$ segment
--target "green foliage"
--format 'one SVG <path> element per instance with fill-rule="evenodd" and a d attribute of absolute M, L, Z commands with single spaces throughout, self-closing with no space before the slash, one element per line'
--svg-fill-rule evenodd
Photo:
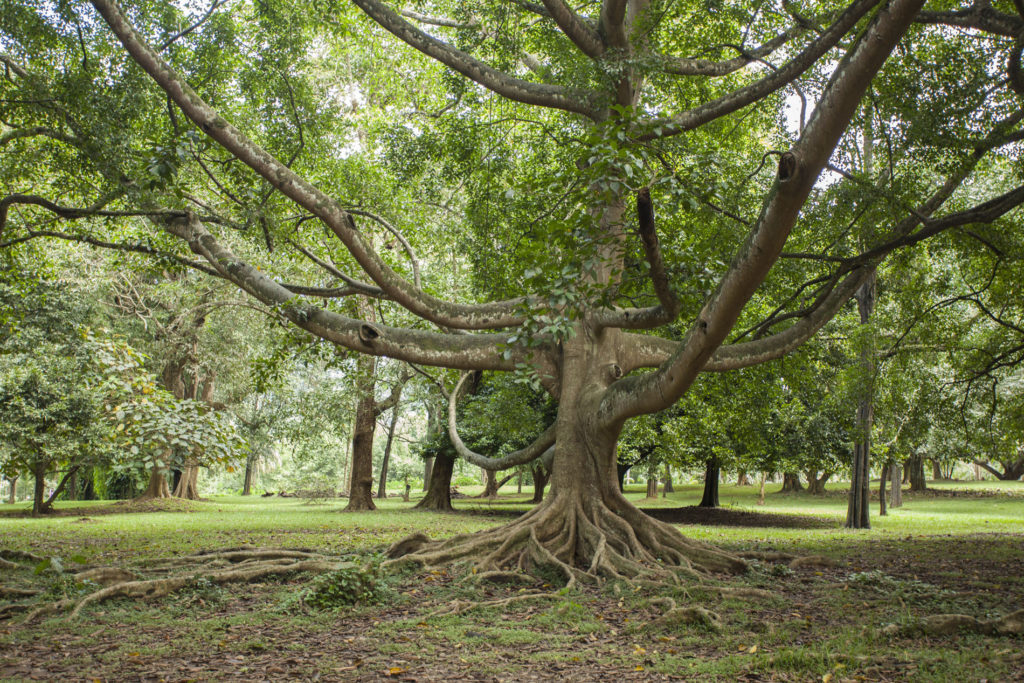
<path fill-rule="evenodd" d="M 316 576 L 300 594 L 301 603 L 316 610 L 332 610 L 358 604 L 378 604 L 387 600 L 391 593 L 381 571 L 379 561 L 373 561 L 360 565 L 353 563 Z"/>

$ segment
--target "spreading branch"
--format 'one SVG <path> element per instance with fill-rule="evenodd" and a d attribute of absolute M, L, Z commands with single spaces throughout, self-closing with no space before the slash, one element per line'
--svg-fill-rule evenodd
<path fill-rule="evenodd" d="M 499 458 L 489 457 L 476 453 L 465 446 L 458 433 L 456 423 L 457 401 L 464 383 L 473 373 L 463 373 L 455 388 L 448 396 L 448 433 L 452 444 L 459 456 L 472 464 L 491 471 L 499 471 L 518 465 L 526 464 L 544 456 L 550 450 L 552 454 L 556 431 L 554 423 L 546 429 L 530 445 Z"/>

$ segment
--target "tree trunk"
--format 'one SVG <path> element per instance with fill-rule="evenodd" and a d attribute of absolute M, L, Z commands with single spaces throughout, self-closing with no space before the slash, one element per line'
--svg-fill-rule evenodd
<path fill-rule="evenodd" d="M 157 465 L 151 472 L 150 480 L 146 490 L 134 500 L 141 501 L 160 498 L 170 498 L 171 494 L 167 479 L 161 466 Z"/>
<path fill-rule="evenodd" d="M 761 472 L 760 476 L 759 489 L 759 496 L 757 504 L 763 506 L 765 503 L 766 484 L 767 476 L 768 472 Z"/>
<path fill-rule="evenodd" d="M 891 481 L 889 507 L 894 508 L 901 507 L 903 503 L 902 499 L 901 476 L 901 466 L 897 463 L 890 464 L 890 475 Z"/>
<path fill-rule="evenodd" d="M 706 461 L 703 495 L 698 507 L 711 508 L 715 508 L 719 507 L 720 462 L 717 458 L 713 457 Z"/>
<path fill-rule="evenodd" d="M 799 477 L 799 474 L 794 472 L 785 472 L 783 475 L 783 484 L 780 493 L 794 493 L 803 491 L 804 489 Z"/>
<path fill-rule="evenodd" d="M 807 490 L 809 494 L 814 495 L 821 496 L 826 493 L 825 485 L 831 476 L 831 472 L 824 472 L 819 478 L 816 471 L 809 470 L 805 472 L 808 482 Z"/>
<path fill-rule="evenodd" d="M 72 501 L 76 501 L 78 497 L 78 466 L 75 466 L 73 469 L 67 485 L 67 500 Z"/>
<path fill-rule="evenodd" d="M 392 409 L 392 413 L 384 453 L 378 485 L 377 499 L 385 499 L 387 496 L 386 488 L 390 456 L 399 415 L 399 405 L 396 404 Z"/>
<path fill-rule="evenodd" d="M 16 503 L 17 497 L 17 484 L 19 477 L 15 476 L 15 477 L 6 478 L 10 485 L 7 503 L 12 505 Z"/>
<path fill-rule="evenodd" d="M 40 461 L 33 466 L 34 483 L 33 502 L 32 515 L 37 516 L 44 513 L 45 481 L 45 477 L 47 466 L 46 461 Z"/>
<path fill-rule="evenodd" d="M 548 479 L 548 474 L 542 465 L 534 465 L 531 470 L 533 481 L 534 493 L 531 502 L 537 504 L 543 502 L 545 489 Z"/>
<path fill-rule="evenodd" d="M 455 459 L 446 455 L 437 455 L 432 464 L 432 469 L 426 494 L 414 508 L 444 512 L 454 511 L 451 501 L 451 482 Z"/>
<path fill-rule="evenodd" d="M 625 465 L 621 463 L 616 463 L 618 487 L 620 492 L 624 492 L 624 484 L 626 475 L 629 471 L 632 465 Z"/>
<path fill-rule="evenodd" d="M 242 496 L 250 496 L 252 492 L 252 486 L 254 471 L 254 456 L 250 453 L 247 458 L 244 474 Z"/>
<path fill-rule="evenodd" d="M 648 475 L 646 493 L 646 498 L 657 498 L 658 490 L 658 482 L 656 474 L 652 473 Z"/>
<path fill-rule="evenodd" d="M 662 496 L 666 498 L 668 493 L 674 493 L 674 489 L 672 479 L 672 474 L 670 465 L 666 461 L 665 466 L 665 470 L 663 484 L 663 491 Z"/>
<path fill-rule="evenodd" d="M 911 491 L 916 492 L 927 490 L 923 458 L 919 455 L 914 455 L 908 461 L 907 465 L 910 488 Z"/>
<path fill-rule="evenodd" d="M 523 478 L 524 480 L 522 469 L 517 474 L 517 495 L 522 494 L 523 482 Z"/>
<path fill-rule="evenodd" d="M 888 463 L 883 466 L 880 476 L 879 493 L 879 503 L 880 509 L 879 516 L 887 516 L 886 505 L 886 482 L 889 475 L 889 470 L 890 466 Z"/>
<path fill-rule="evenodd" d="M 944 478 L 941 467 L 940 462 L 936 459 L 931 459 L 932 468 L 933 472 L 933 481 L 940 481 L 944 480 Z"/>
<path fill-rule="evenodd" d="M 424 460 L 424 468 L 423 485 L 422 489 L 424 492 L 428 491 L 429 486 L 432 475 L 432 471 L 434 462 L 434 457 L 426 457 Z"/>
<path fill-rule="evenodd" d="M 174 497 L 190 500 L 200 500 L 197 488 L 197 484 L 199 467 L 197 463 L 194 459 L 190 459 L 186 463 L 173 493 Z"/>
<path fill-rule="evenodd" d="M 367 511 L 376 509 L 372 496 L 373 474 L 373 442 L 376 423 L 374 388 L 375 359 L 371 356 L 360 356 L 359 361 L 361 380 L 359 384 L 359 399 L 357 403 L 352 442 L 351 473 L 349 501 L 345 511 Z"/>
<path fill-rule="evenodd" d="M 52 507 L 54 502 L 65 489 L 68 483 L 76 474 L 80 466 L 75 464 L 62 478 L 49 496 L 42 504 L 40 509 L 40 513 L 48 513 L 52 511 Z"/>
<path fill-rule="evenodd" d="M 870 455 L 871 433 L 873 422 L 874 375 L 874 353 L 872 340 L 868 339 L 863 345 L 860 356 L 861 370 L 863 374 L 861 390 L 861 402 L 857 409 L 856 438 L 854 448 L 847 514 L 845 527 L 854 529 L 870 528 L 869 506 L 870 494 Z M 868 325 L 875 305 L 876 289 L 876 276 L 873 271 L 855 294 L 862 327 Z"/>
<path fill-rule="evenodd" d="M 744 469 L 738 472 L 736 486 L 738 487 L 747 486 L 751 485 L 747 473 Z"/>
<path fill-rule="evenodd" d="M 495 499 L 498 494 L 498 483 L 495 471 L 483 470 L 485 485 L 483 492 L 477 497 L 482 498 Z"/>

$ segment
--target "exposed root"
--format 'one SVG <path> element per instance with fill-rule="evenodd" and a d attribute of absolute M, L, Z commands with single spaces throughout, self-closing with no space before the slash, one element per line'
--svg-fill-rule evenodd
<path fill-rule="evenodd" d="M 830 568 L 839 566 L 840 563 L 833 559 L 825 556 L 817 555 L 798 557 L 789 562 L 789 567 L 793 569 L 812 567 L 817 567 Z"/>
<path fill-rule="evenodd" d="M 788 553 L 771 551 L 747 551 L 738 553 L 739 557 L 747 559 L 754 559 L 762 561 L 775 562 L 784 561 L 788 562 L 796 559 L 796 556 Z"/>
<path fill-rule="evenodd" d="M 0 559 L 0 569 L 15 570 L 21 567 L 17 563 L 1 558 Z"/>
<path fill-rule="evenodd" d="M 138 578 L 136 574 L 120 568 L 112 567 L 100 567 L 76 573 L 74 576 L 75 580 L 79 582 L 91 581 L 97 584 L 105 586 L 112 584 L 136 580 Z"/>
<path fill-rule="evenodd" d="M 534 582 L 534 578 L 521 572 L 515 571 L 492 571 L 468 575 L 466 580 L 470 580 L 476 583 L 530 583 Z"/>
<path fill-rule="evenodd" d="M 765 590 L 742 586 L 736 587 L 724 587 L 702 586 L 702 589 L 718 593 L 724 596 L 764 599 L 772 598 L 774 594 Z"/>
<path fill-rule="evenodd" d="M 559 599 L 563 597 L 556 593 L 540 592 L 513 596 L 508 598 L 480 602 L 456 600 L 439 609 L 428 614 L 427 618 L 441 616 L 462 614 L 472 609 L 492 607 L 503 607 L 518 602 L 534 599 Z"/>
<path fill-rule="evenodd" d="M 9 598 L 30 597 L 40 593 L 43 591 L 32 589 L 23 589 L 1 586 L 0 587 L 0 597 Z"/>
<path fill-rule="evenodd" d="M 943 636 L 966 632 L 987 635 L 1024 635 L 1024 608 L 997 619 L 984 621 L 968 615 L 958 614 L 943 614 L 926 617 L 917 623 L 903 626 L 891 624 L 882 629 L 884 634 L 891 635 L 916 635 L 922 633 L 926 635 Z"/>
<path fill-rule="evenodd" d="M 47 615 L 69 611 L 68 619 L 76 619 L 87 606 L 113 598 L 156 599 L 184 588 L 201 578 L 215 585 L 246 582 L 269 576 L 306 572 L 321 573 L 338 568 L 342 564 L 308 552 L 273 549 L 251 549 L 190 555 L 193 565 L 180 574 L 162 578 L 140 579 L 133 573 L 119 568 L 104 567 L 83 571 L 74 576 L 79 581 L 89 580 L 106 586 L 81 597 L 70 598 L 42 605 L 29 613 L 23 622 L 30 622 Z M 216 563 L 232 563 L 228 568 L 210 569 Z M 186 558 L 178 558 L 171 565 L 181 566 Z M 11 611 L 27 611 L 28 606 Z"/>
<path fill-rule="evenodd" d="M 747 566 L 743 560 L 686 538 L 671 526 L 647 516 L 624 500 L 615 503 L 616 510 L 600 501 L 584 501 L 554 496 L 506 526 L 432 543 L 424 534 L 413 535 L 391 546 L 385 568 L 411 563 L 429 569 L 462 562 L 469 562 L 478 575 L 504 578 L 521 572 L 547 580 L 552 573 L 564 579 L 566 587 L 571 589 L 578 583 L 597 583 L 607 579 L 627 581 L 641 579 L 678 586 L 680 577 L 700 583 L 714 573 L 737 573 L 745 571 Z"/>
<path fill-rule="evenodd" d="M 0 558 L 7 560 L 25 560 L 36 563 L 44 561 L 46 558 L 27 551 L 12 549 L 0 549 Z"/>
<path fill-rule="evenodd" d="M 699 606 L 681 608 L 677 607 L 674 599 L 666 597 L 652 600 L 650 604 L 665 608 L 664 615 L 650 622 L 646 628 L 650 630 L 672 627 L 677 627 L 681 625 L 699 625 L 718 633 L 722 628 L 722 620 L 717 614 Z"/>

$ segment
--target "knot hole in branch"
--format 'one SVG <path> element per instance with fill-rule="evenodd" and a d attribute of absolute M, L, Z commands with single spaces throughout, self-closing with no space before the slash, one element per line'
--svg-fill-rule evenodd
<path fill-rule="evenodd" d="M 797 173 L 799 162 L 798 157 L 792 152 L 787 151 L 780 156 L 778 164 L 778 172 L 777 176 L 780 182 L 785 183 L 794 177 Z"/>
<path fill-rule="evenodd" d="M 372 325 L 365 323 L 359 326 L 359 337 L 362 342 L 366 344 L 370 344 L 381 336 L 380 331 Z"/>

